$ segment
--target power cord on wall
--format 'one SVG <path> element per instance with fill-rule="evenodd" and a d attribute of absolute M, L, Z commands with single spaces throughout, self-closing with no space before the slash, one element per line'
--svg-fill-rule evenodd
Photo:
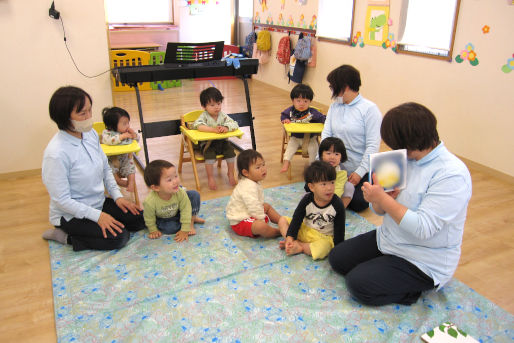
<path fill-rule="evenodd" d="M 60 12 L 55 9 L 54 1 L 53 0 L 51 6 L 49 9 L 49 16 L 54 19 L 58 20 L 60 19 L 62 27 L 65 46 L 74 65 L 78 72 L 85 77 L 90 78 L 94 78 L 102 75 L 111 71 L 112 69 L 107 70 L 103 72 L 93 76 L 87 75 L 80 70 L 77 65 L 75 61 L 67 44 L 67 40 L 63 21 L 62 17 L 60 14 Z"/>

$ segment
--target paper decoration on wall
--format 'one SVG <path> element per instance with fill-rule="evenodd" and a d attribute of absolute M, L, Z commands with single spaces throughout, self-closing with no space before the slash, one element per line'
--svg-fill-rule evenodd
<path fill-rule="evenodd" d="M 501 70 L 505 73 L 509 73 L 514 70 L 514 55 L 513 53 L 512 58 L 507 59 L 507 64 L 506 64 L 501 67 Z"/>
<path fill-rule="evenodd" d="M 268 8 L 267 4 L 267 0 L 259 0 L 259 4 L 260 3 L 262 8 L 262 12 L 265 12 Z"/>
<path fill-rule="evenodd" d="M 279 13 L 277 24 L 281 26 L 285 26 L 284 17 L 283 19 L 283 14 L 281 13 Z"/>
<path fill-rule="evenodd" d="M 272 25 L 274 24 L 271 13 L 269 13 L 267 18 L 266 20 L 266 24 Z"/>
<path fill-rule="evenodd" d="M 299 4 L 302 5 L 306 5 L 307 4 L 307 0 L 298 0 Z"/>
<path fill-rule="evenodd" d="M 300 15 L 299 21 L 297 27 L 304 28 L 306 28 L 306 25 L 304 20 L 305 18 L 304 19 L 304 15 L 303 13 L 301 14 Z"/>
<path fill-rule="evenodd" d="M 388 29 L 387 20 L 389 16 L 389 7 L 385 6 L 368 6 L 366 18 L 365 23 L 365 28 L 364 41 L 367 45 L 369 44 L 379 46 L 385 41 L 388 34 Z"/>
<path fill-rule="evenodd" d="M 289 18 L 287 25 L 287 26 L 294 27 L 294 21 L 292 15 L 290 15 Z"/>
<path fill-rule="evenodd" d="M 455 57 L 455 61 L 458 63 L 462 63 L 463 61 L 467 59 L 472 66 L 477 66 L 479 63 L 476 52 L 473 50 L 475 49 L 472 43 L 468 43 L 465 48 L 465 49 L 460 52 L 460 54 Z"/>
<path fill-rule="evenodd" d="M 254 23 L 261 23 L 259 12 L 255 12 L 254 21 Z"/>
<path fill-rule="evenodd" d="M 353 37 L 351 42 L 351 46 L 354 47 L 358 45 L 362 48 L 364 47 L 364 43 L 362 35 L 360 31 L 358 31 L 354 37 Z"/>
<path fill-rule="evenodd" d="M 315 15 L 313 15 L 311 21 L 311 23 L 309 25 L 309 29 L 314 30 L 318 29 L 317 28 L 317 16 Z"/>
<path fill-rule="evenodd" d="M 186 4 L 187 6 L 191 6 L 196 4 L 199 5 L 207 5 L 209 4 L 209 0 L 186 0 Z M 219 4 L 219 1 L 211 1 L 211 5 L 213 3 L 217 5 Z"/>
<path fill-rule="evenodd" d="M 397 43 L 395 39 L 394 40 L 394 35 L 393 33 L 389 33 L 386 41 L 382 43 L 382 47 L 385 49 L 391 47 L 393 52 L 397 52 Z"/>
<path fill-rule="evenodd" d="M 390 18 L 388 18 L 387 24 L 389 25 L 387 26 L 392 26 L 393 24 L 393 20 Z"/>
<path fill-rule="evenodd" d="M 482 28 L 483 33 L 486 34 L 490 32 L 490 27 L 488 25 L 484 25 Z"/>
<path fill-rule="evenodd" d="M 285 0 L 281 0 L 281 10 L 284 10 L 285 6 Z"/>

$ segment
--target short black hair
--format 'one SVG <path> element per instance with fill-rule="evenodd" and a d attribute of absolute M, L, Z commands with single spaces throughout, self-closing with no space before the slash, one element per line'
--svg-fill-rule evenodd
<path fill-rule="evenodd" d="M 351 65 L 343 65 L 338 67 L 330 72 L 327 77 L 330 87 L 332 91 L 332 98 L 335 98 L 339 96 L 341 92 L 345 90 L 347 85 L 352 91 L 358 92 L 361 85 L 361 80 L 359 71 Z"/>
<path fill-rule="evenodd" d="M 308 100 L 312 101 L 314 96 L 314 93 L 312 89 L 309 85 L 303 84 L 297 84 L 291 91 L 290 96 L 291 100 L 298 98 L 308 99 Z"/>
<path fill-rule="evenodd" d="M 102 110 L 102 115 L 103 121 L 107 129 L 111 131 L 117 131 L 118 122 L 121 117 L 125 117 L 129 119 L 130 121 L 130 117 L 127 111 L 119 107 L 107 107 Z"/>
<path fill-rule="evenodd" d="M 72 86 L 64 86 L 56 90 L 53 94 L 50 100 L 49 107 L 50 118 L 55 122 L 60 130 L 67 130 L 72 128 L 70 117 L 74 109 L 81 111 L 85 105 L 87 97 L 92 105 L 91 96 L 86 92 L 80 88 Z"/>
<path fill-rule="evenodd" d="M 319 146 L 318 155 L 321 160 L 322 158 L 322 153 L 325 151 L 329 151 L 333 146 L 333 151 L 341 154 L 341 163 L 342 163 L 348 160 L 346 149 L 343 141 L 340 139 L 336 137 L 328 137 L 324 139 L 321 142 Z"/>
<path fill-rule="evenodd" d="M 155 186 L 159 186 L 162 173 L 164 169 L 168 169 L 175 166 L 172 163 L 165 160 L 154 160 L 147 165 L 144 171 L 144 180 L 147 186 L 150 187 L 153 185 Z"/>
<path fill-rule="evenodd" d="M 336 172 L 334 167 L 333 167 L 327 162 L 317 160 L 312 163 L 305 169 L 304 174 L 304 178 L 306 183 L 313 183 L 329 181 L 334 181 L 336 178 Z"/>
<path fill-rule="evenodd" d="M 383 140 L 391 149 L 424 150 L 436 147 L 439 142 L 439 136 L 437 130 L 437 120 L 433 113 L 423 105 L 412 102 L 402 104 L 391 109 L 387 112 L 383 118 L 380 132 Z"/>
<path fill-rule="evenodd" d="M 216 88 L 214 87 L 210 87 L 205 89 L 200 93 L 200 102 L 202 107 L 205 107 L 211 100 L 217 102 L 222 102 L 224 98 L 220 91 Z"/>
<path fill-rule="evenodd" d="M 249 171 L 250 166 L 255 163 L 258 158 L 259 158 L 263 159 L 262 155 L 258 152 L 252 149 L 248 149 L 243 151 L 237 156 L 237 165 L 239 177 L 243 177 L 242 171 L 245 170 Z"/>

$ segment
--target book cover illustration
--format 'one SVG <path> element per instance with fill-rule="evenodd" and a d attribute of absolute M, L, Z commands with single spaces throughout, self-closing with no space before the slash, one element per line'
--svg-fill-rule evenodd
<path fill-rule="evenodd" d="M 401 189 L 405 188 L 406 184 L 407 154 L 406 149 L 401 149 L 390 151 L 370 154 L 370 165 L 369 182 L 373 184 L 372 177 L 374 172 L 379 182 L 386 192 L 394 190 L 396 188 Z"/>
<path fill-rule="evenodd" d="M 431 343 L 478 343 L 478 341 L 476 340 L 454 324 L 450 322 L 445 322 L 424 334 L 421 337 L 424 342 Z"/>

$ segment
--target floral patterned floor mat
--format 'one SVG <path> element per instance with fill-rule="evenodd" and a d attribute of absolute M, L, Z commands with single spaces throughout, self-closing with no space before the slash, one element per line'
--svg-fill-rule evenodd
<path fill-rule="evenodd" d="M 392 305 L 375 308 L 362 306 L 350 297 L 343 278 L 332 271 L 327 260 L 315 261 L 305 254 L 288 257 L 278 247 L 279 239 L 253 239 L 236 236 L 229 227 L 224 212 L 228 197 L 202 202 L 200 213 L 207 223 L 197 226 L 197 235 L 191 237 L 187 243 L 175 243 L 171 235 L 155 240 L 148 239 L 146 230 L 133 234 L 127 246 L 118 251 L 93 251 L 73 252 L 71 247 L 50 242 L 50 248 L 56 327 L 59 342 L 355 342 L 419 342 L 421 335 L 443 322 L 450 321 L 481 342 L 512 342 L 514 338 L 514 317 L 462 283 L 454 279 L 439 292 L 432 291 L 424 294 L 417 303 L 411 306 Z M 290 216 L 304 193 L 302 183 L 265 189 L 265 200 L 270 203 L 282 214 Z M 353 212 L 347 211 L 346 238 L 375 229 L 373 225 Z"/>

